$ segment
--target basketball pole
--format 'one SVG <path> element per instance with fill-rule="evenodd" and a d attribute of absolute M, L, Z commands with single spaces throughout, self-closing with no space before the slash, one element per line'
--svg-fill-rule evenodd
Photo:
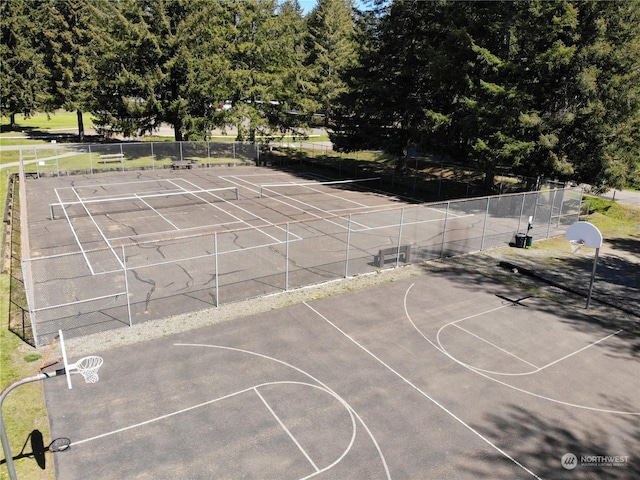
<path fill-rule="evenodd" d="M 600 248 L 596 248 L 595 251 L 595 255 L 590 283 L 585 309 L 589 309 L 590 303 L 595 277 Z"/>
<path fill-rule="evenodd" d="M 48 373 L 41 373 L 35 376 L 29 377 L 16 381 L 5 389 L 0 396 L 0 437 L 5 457 L 5 461 L 10 480 L 17 480 L 17 476 L 8 438 L 2 412 L 2 405 L 7 395 L 14 389 L 19 386 L 24 384 L 42 380 L 60 375 L 65 375 L 65 369 L 59 369 L 54 372 Z"/>

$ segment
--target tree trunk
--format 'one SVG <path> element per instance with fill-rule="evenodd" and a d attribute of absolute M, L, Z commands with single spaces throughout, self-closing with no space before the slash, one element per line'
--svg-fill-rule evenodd
<path fill-rule="evenodd" d="M 81 110 L 77 110 L 78 133 L 79 140 L 80 142 L 84 141 L 85 134 L 84 127 L 83 117 L 83 113 Z"/>
<path fill-rule="evenodd" d="M 485 187 L 489 192 L 494 188 L 495 172 L 494 170 L 490 170 L 486 172 L 484 181 Z"/>
<path fill-rule="evenodd" d="M 407 156 L 405 155 L 399 155 L 397 160 L 395 169 L 396 173 L 401 174 L 405 174 L 407 170 Z"/>
<path fill-rule="evenodd" d="M 15 127 L 16 126 L 15 113 L 12 112 L 10 115 L 10 128 L 13 130 Z"/>
<path fill-rule="evenodd" d="M 176 117 L 173 124 L 174 128 L 174 133 L 175 141 L 179 142 L 183 141 L 183 128 L 182 121 L 180 118 Z"/>

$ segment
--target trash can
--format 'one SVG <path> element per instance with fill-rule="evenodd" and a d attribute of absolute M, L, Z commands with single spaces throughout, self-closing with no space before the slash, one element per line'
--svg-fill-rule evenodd
<path fill-rule="evenodd" d="M 526 243 L 527 235 L 526 235 L 522 233 L 517 233 L 515 236 L 515 246 L 518 248 L 524 248 Z"/>
<path fill-rule="evenodd" d="M 533 243 L 533 237 L 529 235 L 526 235 L 526 241 L 525 243 L 526 247 L 531 247 Z"/>

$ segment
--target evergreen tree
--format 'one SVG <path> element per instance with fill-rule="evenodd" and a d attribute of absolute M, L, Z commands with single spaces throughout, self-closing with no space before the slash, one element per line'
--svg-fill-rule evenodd
<path fill-rule="evenodd" d="M 112 46 L 101 56 L 99 69 L 105 81 L 100 85 L 98 122 L 105 131 L 123 132 L 128 135 L 152 131 L 164 122 L 174 126 L 176 140 L 205 138 L 212 127 L 238 126 L 238 139 L 255 141 L 256 135 L 272 137 L 281 135 L 286 131 L 297 131 L 307 124 L 310 105 L 304 90 L 308 85 L 303 66 L 301 11 L 297 2 L 285 2 L 279 9 L 275 0 L 250 0 L 246 2 L 197 0 L 123 0 L 117 3 L 117 14 L 104 16 L 109 26 Z M 234 106 L 230 110 L 218 108 L 228 101 Z"/>
<path fill-rule="evenodd" d="M 127 136 L 149 133 L 160 126 L 163 117 L 160 113 L 160 106 L 155 93 L 161 81 L 162 73 L 159 67 L 161 55 L 160 46 L 144 21 L 145 4 L 136 0 L 123 0 L 99 12 L 97 22 L 107 34 L 102 38 L 98 39 L 97 50 L 99 54 L 96 59 L 95 67 L 100 79 L 95 91 L 94 123 L 98 132 L 107 137 L 117 133 Z"/>
<path fill-rule="evenodd" d="M 328 126 L 328 120 L 332 114 L 333 107 L 340 95 L 345 93 L 347 86 L 343 76 L 346 71 L 355 66 L 357 47 L 354 36 L 354 20 L 352 16 L 352 0 L 320 0 L 307 18 L 309 59 L 308 63 L 313 72 L 313 80 L 315 84 L 315 97 L 320 107 L 320 111 L 325 117 L 325 126 Z"/>
<path fill-rule="evenodd" d="M 427 106 L 431 103 L 430 72 L 428 68 L 430 50 L 426 42 L 429 37 L 430 11 L 417 2 L 395 2 L 390 8 L 363 14 L 358 18 L 356 39 L 359 46 L 359 57 L 354 68 L 346 72 L 347 90 L 340 98 L 339 106 L 330 120 L 330 134 L 336 148 L 340 150 L 379 149 L 398 157 L 397 169 L 401 171 L 405 168 L 407 148 L 418 141 L 426 129 L 435 128 L 435 124 L 428 126 L 429 121 L 441 123 L 440 114 L 430 115 Z"/>
<path fill-rule="evenodd" d="M 525 175 L 571 178 L 599 187 L 622 186 L 638 168 L 638 26 L 638 2 L 435 2 L 395 1 L 379 18 L 379 24 L 368 29 L 367 41 L 362 41 L 361 66 L 350 73 L 350 92 L 342 97 L 342 109 L 336 117 L 333 139 L 339 148 L 380 148 L 402 159 L 408 144 L 420 144 L 424 150 L 440 151 L 486 169 L 489 186 L 496 168 L 503 167 Z"/>
<path fill-rule="evenodd" d="M 95 58 L 92 46 L 96 41 L 96 37 L 102 35 L 102 31 L 94 26 L 95 6 L 100 5 L 99 0 L 43 0 L 33 4 L 43 28 L 43 34 L 40 40 L 45 56 L 45 62 L 50 74 L 50 86 L 51 96 L 47 110 L 53 110 L 59 108 L 69 111 L 77 111 L 79 140 L 84 140 L 84 129 L 83 112 L 91 110 L 94 104 L 94 92 L 98 82 L 94 66 Z"/>
<path fill-rule="evenodd" d="M 216 96 L 211 84 L 221 77 L 214 68 L 225 68 L 215 57 L 215 31 L 212 27 L 220 17 L 220 3 L 203 0 L 124 0 L 116 4 L 116 9 L 103 14 L 102 21 L 109 33 L 109 42 L 102 45 L 102 52 L 97 67 L 104 80 L 98 88 L 97 123 L 104 134 L 122 133 L 126 136 L 138 135 L 153 132 L 164 122 L 173 126 L 176 140 L 205 138 L 212 119 L 206 114 L 214 109 L 212 99 Z"/>
<path fill-rule="evenodd" d="M 572 107 L 574 118 L 571 130 L 567 135 L 567 150 L 571 152 L 575 170 L 574 178 L 578 181 L 588 183 L 600 190 L 640 185 L 640 56 L 640 2 L 585 2 L 579 4 L 579 32 L 581 40 L 576 56 L 576 74 L 568 95 L 578 100 Z"/>
<path fill-rule="evenodd" d="M 43 56 L 38 44 L 38 39 L 41 29 L 33 15 L 35 5 L 31 2 L 23 0 L 3 0 L 0 4 L 0 96 L 3 115 L 9 115 L 11 127 L 15 127 L 15 114 L 20 113 L 29 116 L 41 109 L 48 97 L 47 88 L 47 81 L 48 73 L 43 62 Z"/>
<path fill-rule="evenodd" d="M 238 140 L 255 141 L 258 136 L 268 139 L 280 137 L 287 132 L 302 135 L 301 128 L 307 125 L 313 104 L 308 99 L 309 82 L 303 67 L 304 53 L 302 38 L 302 16 L 298 3 L 286 3 L 279 9 L 276 0 L 249 0 L 241 2 L 228 1 L 224 3 L 233 21 L 228 38 L 227 56 L 230 62 L 227 78 L 233 108 L 227 113 L 227 121 L 237 126 Z"/>

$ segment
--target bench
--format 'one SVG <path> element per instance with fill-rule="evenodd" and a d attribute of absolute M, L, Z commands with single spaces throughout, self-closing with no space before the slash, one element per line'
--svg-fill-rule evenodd
<path fill-rule="evenodd" d="M 37 172 L 24 172 L 25 179 L 26 178 L 39 178 L 39 173 Z"/>
<path fill-rule="evenodd" d="M 185 160 L 182 160 L 178 161 L 173 161 L 171 165 L 172 170 L 181 169 L 191 169 L 195 162 L 193 162 Z"/>
<path fill-rule="evenodd" d="M 118 153 L 114 154 L 108 154 L 100 155 L 100 157 L 99 162 L 104 164 L 109 163 L 121 163 L 122 159 L 124 159 L 124 154 L 122 153 Z"/>
<path fill-rule="evenodd" d="M 402 245 L 398 247 L 392 247 L 384 249 L 380 249 L 378 255 L 374 256 L 374 264 L 378 267 L 382 268 L 387 260 L 401 261 L 407 264 L 410 260 L 410 255 L 411 245 Z"/>

